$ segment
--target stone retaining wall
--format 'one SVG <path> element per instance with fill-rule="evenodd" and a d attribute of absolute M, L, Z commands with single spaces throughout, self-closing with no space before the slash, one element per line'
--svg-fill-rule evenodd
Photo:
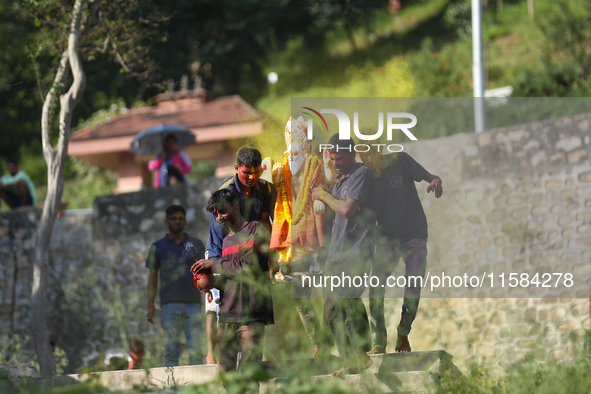
<path fill-rule="evenodd" d="M 52 235 L 50 251 L 51 271 L 49 283 L 48 306 L 51 341 L 66 352 L 70 364 L 65 372 L 76 372 L 82 366 L 97 360 L 101 351 L 109 347 L 121 346 L 121 332 L 126 332 L 129 340 L 139 337 L 147 343 L 160 340 L 159 324 L 153 326 L 145 322 L 147 274 L 145 263 L 150 244 L 168 232 L 164 223 L 166 207 L 171 204 L 183 204 L 187 209 L 187 231 L 206 242 L 208 231 L 209 215 L 203 210 L 211 192 L 210 188 L 219 185 L 220 179 L 210 179 L 193 184 L 97 198 L 92 214 L 68 215 L 57 220 Z M 35 224 L 40 216 L 40 209 L 31 208 L 0 214 L 0 335 L 9 337 L 13 335 L 30 336 L 30 299 L 35 241 Z M 24 352 L 33 355 L 32 343 L 27 343 Z"/>
<path fill-rule="evenodd" d="M 470 274 L 523 272 L 569 272 L 586 285 L 584 290 L 565 295 L 555 292 L 557 298 L 423 299 L 411 337 L 413 344 L 419 350 L 444 349 L 451 353 L 458 364 L 462 365 L 468 361 L 485 361 L 494 366 L 515 360 L 533 350 L 539 359 L 551 355 L 560 359 L 581 349 L 585 329 L 591 329 L 590 296 L 591 292 L 591 113 L 572 117 L 493 130 L 480 134 L 463 134 L 405 145 L 405 150 L 427 169 L 443 178 L 444 195 L 439 201 L 425 193 L 426 183 L 420 185 L 419 190 L 429 223 L 428 268 L 431 272 L 456 270 Z M 388 299 L 391 303 L 390 332 L 395 333 L 400 304 Z M 520 288 L 497 291 L 496 296 L 523 296 Z"/>

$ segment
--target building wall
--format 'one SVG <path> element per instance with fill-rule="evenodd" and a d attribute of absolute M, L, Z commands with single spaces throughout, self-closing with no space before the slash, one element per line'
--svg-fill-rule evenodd
<path fill-rule="evenodd" d="M 523 272 L 552 267 L 573 273 L 591 288 L 591 150 L 590 140 L 591 114 L 489 131 L 481 134 L 461 134 L 433 140 L 404 144 L 404 149 L 428 170 L 443 179 L 444 195 L 439 201 L 426 192 L 427 183 L 418 184 L 418 188 L 429 223 L 428 270 L 432 272 L 450 271 L 469 274 Z M 51 244 L 51 271 L 48 310 L 52 342 L 66 351 L 70 363 L 69 372 L 93 361 L 106 346 L 120 345 L 121 331 L 149 342 L 158 339 L 158 328 L 145 322 L 147 272 L 144 265 L 150 243 L 166 234 L 163 210 L 171 203 L 180 203 L 188 207 L 188 232 L 206 241 L 209 217 L 204 210 L 205 202 L 221 181 L 211 179 L 194 184 L 97 198 L 93 214 L 69 216 L 57 220 Z M 536 357 L 569 357 L 581 346 L 585 328 L 591 329 L 590 293 L 586 291 L 549 298 L 511 298 L 525 295 L 504 289 L 485 296 L 498 298 L 423 298 L 410 338 L 414 350 L 444 349 L 453 355 L 455 364 L 466 367 L 470 361 L 482 361 L 494 367 L 533 351 Z M 40 211 L 33 209 L 0 214 L 0 336 L 30 335 L 30 294 L 34 253 L 34 229 Z M 401 300 L 387 298 L 386 307 L 390 337 L 388 350 L 393 352 Z"/>

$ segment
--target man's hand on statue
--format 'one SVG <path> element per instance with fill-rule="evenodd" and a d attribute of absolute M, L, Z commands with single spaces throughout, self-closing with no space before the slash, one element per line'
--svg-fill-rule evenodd
<path fill-rule="evenodd" d="M 193 273 L 198 273 L 206 270 L 211 269 L 212 264 L 212 260 L 201 259 L 193 264 L 190 270 Z"/>
<path fill-rule="evenodd" d="M 319 187 L 312 189 L 312 199 L 314 200 L 318 200 L 322 201 L 323 196 L 326 194 L 326 191 Z"/>
<path fill-rule="evenodd" d="M 323 153 L 324 169 L 325 179 L 328 183 L 332 183 L 334 180 L 336 176 L 336 171 L 333 166 L 329 156 L 329 151 L 324 149 Z"/>
<path fill-rule="evenodd" d="M 282 177 L 283 168 L 281 162 L 277 162 L 273 165 L 272 176 L 272 180 L 274 184 L 278 184 L 281 181 Z"/>
<path fill-rule="evenodd" d="M 443 190 L 442 186 L 442 182 L 440 178 L 436 178 L 432 180 L 427 189 L 427 193 L 434 191 L 435 195 L 436 198 L 440 198 L 442 196 Z"/>
<path fill-rule="evenodd" d="M 330 159 L 329 152 L 326 148 L 323 152 L 323 158 L 324 166 L 328 166 L 331 162 Z"/>
<path fill-rule="evenodd" d="M 314 214 L 317 215 L 323 215 L 325 212 L 325 205 L 322 201 L 316 200 L 314 200 L 313 206 Z"/>

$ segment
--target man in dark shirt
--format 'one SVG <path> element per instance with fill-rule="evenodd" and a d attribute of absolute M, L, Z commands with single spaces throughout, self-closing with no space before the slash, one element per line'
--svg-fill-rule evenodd
<path fill-rule="evenodd" d="M 365 262 L 372 256 L 374 247 L 373 232 L 375 228 L 375 178 L 371 171 L 363 165 L 355 162 L 354 140 L 340 140 L 339 135 L 335 133 L 327 143 L 335 148 L 328 151 L 330 159 L 337 172 L 331 194 L 319 188 L 313 190 L 312 199 L 323 201 L 336 213 L 332 231 L 331 243 L 323 274 L 327 276 L 349 277 L 360 276 L 369 271 L 365 269 Z M 369 349 L 369 325 L 365 308 L 360 297 L 365 288 L 343 283 L 336 291 L 326 294 L 325 313 L 330 326 L 334 333 L 340 355 L 345 361 L 345 368 L 334 374 L 340 377 L 347 373 L 357 373 L 369 367 L 372 363 L 366 353 Z"/>
<path fill-rule="evenodd" d="M 191 269 L 195 274 L 211 269 L 220 275 L 215 284 L 220 290 L 220 304 L 218 333 L 219 361 L 220 370 L 226 372 L 236 370 L 237 353 L 241 351 L 241 366 L 262 361 L 263 349 L 264 325 L 273 324 L 273 308 L 271 294 L 271 284 L 267 254 L 269 242 L 269 233 L 261 223 L 254 221 L 248 222 L 242 217 L 239 196 L 231 189 L 222 189 L 214 192 L 207 204 L 207 210 L 213 214 L 217 221 L 228 233 L 223 242 L 220 259 L 203 259 L 196 262 Z"/>
<path fill-rule="evenodd" d="M 220 188 L 232 190 L 240 197 L 240 214 L 248 221 L 258 221 L 271 233 L 270 213 L 274 210 L 273 185 L 264 180 L 260 179 L 262 158 L 260 153 L 255 147 L 245 146 L 238 149 L 235 166 L 235 175 L 225 179 Z M 205 259 L 220 259 L 222 255 L 222 244 L 224 237 L 229 233 L 216 220 L 213 213 L 210 217 L 209 232 L 205 255 Z M 212 304 L 215 300 L 206 299 L 206 326 L 207 332 L 215 334 L 215 325 L 216 319 L 215 308 Z M 212 337 L 208 335 L 208 346 L 207 363 L 213 363 L 215 345 L 212 341 Z"/>
<path fill-rule="evenodd" d="M 383 156 L 377 152 L 359 153 L 363 163 L 371 169 L 376 177 L 378 204 L 377 214 L 379 233 L 381 238 L 378 242 L 376 257 L 373 261 L 372 274 L 380 278 L 380 283 L 384 283 L 402 257 L 406 266 L 406 283 L 401 321 L 398 327 L 398 334 L 395 352 L 411 352 L 408 336 L 418 309 L 421 289 L 420 283 L 408 280 L 409 276 L 424 277 L 426 268 L 427 220 L 414 183 L 424 181 L 429 183 L 427 193 L 434 191 L 436 199 L 443 194 L 442 181 L 438 176 L 429 173 L 409 155 L 403 152 Z M 370 287 L 370 309 L 373 347 L 369 354 L 384 353 L 387 345 L 387 334 L 384 318 L 384 303 L 385 287 Z"/>
<path fill-rule="evenodd" d="M 166 335 L 165 358 L 165 367 L 178 366 L 180 351 L 180 340 L 181 330 L 185 332 L 190 365 L 203 364 L 203 353 L 201 345 L 201 326 L 202 314 L 201 303 L 202 295 L 193 283 L 193 274 L 189 271 L 194 260 L 186 249 L 186 243 L 192 242 L 199 256 L 203 256 L 204 248 L 203 242 L 183 232 L 186 225 L 186 211 L 181 205 L 172 205 L 166 209 L 166 216 L 165 223 L 170 231 L 166 236 L 152 244 L 145 266 L 149 268 L 148 291 L 148 309 L 147 320 L 153 325 L 156 311 L 154 303 L 158 285 L 158 277 L 160 284 L 161 322 Z"/>

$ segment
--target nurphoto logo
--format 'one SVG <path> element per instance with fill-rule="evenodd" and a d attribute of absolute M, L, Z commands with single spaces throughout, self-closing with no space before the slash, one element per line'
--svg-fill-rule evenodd
<path fill-rule="evenodd" d="M 345 112 L 335 109 L 321 109 L 319 112 L 309 107 L 301 107 L 311 112 L 303 112 L 313 118 L 307 120 L 307 136 L 308 140 L 313 140 L 313 120 L 318 124 L 321 130 L 323 125 L 326 130 L 329 131 L 327 123 L 325 119 L 321 114 L 332 114 L 336 115 L 339 126 L 338 134 L 340 139 L 351 139 L 351 122 L 349 117 Z M 411 140 L 418 140 L 409 130 L 417 124 L 417 120 L 416 116 L 410 113 L 392 112 L 387 112 L 386 115 L 387 122 L 386 127 L 386 137 L 388 141 L 392 141 L 393 135 L 393 130 L 400 130 Z M 353 131 L 355 135 L 359 140 L 368 141 L 374 141 L 379 139 L 382 135 L 384 131 L 384 112 L 378 112 L 378 128 L 375 134 L 368 135 L 360 132 L 359 127 L 359 112 L 353 112 Z M 389 152 L 399 152 L 403 150 L 402 145 L 398 144 L 356 144 L 354 147 L 355 152 L 367 152 L 371 150 L 371 146 L 375 146 L 380 153 L 383 148 Z M 319 150 L 331 150 L 336 148 L 330 144 L 320 144 Z M 411 123 L 394 123 L 394 119 L 409 119 Z M 336 150 L 350 150 L 350 148 L 341 148 L 337 147 Z"/>

